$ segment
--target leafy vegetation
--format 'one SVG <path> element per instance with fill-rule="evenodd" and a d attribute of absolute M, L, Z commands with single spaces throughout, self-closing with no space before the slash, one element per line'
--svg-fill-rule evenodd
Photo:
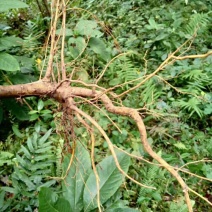
<path fill-rule="evenodd" d="M 156 153 L 176 169 L 190 188 L 199 194 L 190 193 L 191 202 L 196 211 L 209 211 L 212 197 L 211 183 L 212 179 L 211 157 L 212 153 L 212 130 L 211 126 L 212 114 L 212 55 L 206 52 L 211 52 L 212 6 L 210 0 L 198 1 L 174 0 L 170 1 L 114 0 L 94 0 L 79 1 L 68 1 L 64 41 L 56 40 L 64 35 L 63 19 L 59 19 L 56 29 L 55 40 L 58 45 L 55 51 L 52 73 L 54 83 L 59 82 L 55 90 L 70 79 L 71 87 L 79 86 L 90 88 L 88 84 L 104 87 L 116 106 L 123 106 L 137 109 L 143 119 L 148 133 L 147 138 Z M 103 103 L 92 96 L 86 100 L 84 96 L 73 96 L 76 105 L 92 117 L 106 133 L 116 148 L 117 161 L 110 152 L 110 146 L 103 135 L 96 130 L 93 122 L 81 114 L 76 115 L 73 109 L 69 110 L 48 96 L 54 97 L 53 92 L 40 95 L 38 88 L 38 95 L 18 95 L 20 98 L 0 98 L 0 211 L 35 211 L 38 207 L 40 211 L 123 211 L 188 211 L 180 185 L 156 160 L 151 158 L 141 143 L 140 135 L 133 121 L 126 117 L 109 113 Z M 50 13 L 50 2 L 43 0 L 36 4 L 32 1 L 6 0 L 0 3 L 0 85 L 22 85 L 36 81 L 46 74 L 48 67 L 47 61 L 51 54 L 49 36 L 52 32 L 50 26 L 54 20 Z M 67 79 L 61 81 L 60 63 L 64 58 Z M 139 182 L 156 190 L 140 186 L 128 178 L 128 176 Z M 129 175 L 121 173 L 120 168 Z M 63 58 L 59 54 L 64 51 Z M 116 166 L 119 161 L 120 169 Z"/>

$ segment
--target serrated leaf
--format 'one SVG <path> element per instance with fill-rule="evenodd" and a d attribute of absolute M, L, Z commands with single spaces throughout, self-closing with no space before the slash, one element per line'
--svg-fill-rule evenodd
<path fill-rule="evenodd" d="M 25 8 L 29 6 L 25 3 L 19 0 L 1 0 L 0 3 L 0 12 L 3 12 L 8 10 L 11 9 Z"/>
<path fill-rule="evenodd" d="M 124 178 L 116 166 L 115 162 L 114 161 L 113 156 L 110 156 L 106 158 L 96 166 L 100 181 L 100 200 L 101 204 L 103 204 L 115 193 L 122 183 Z M 89 177 L 86 183 L 86 188 L 85 186 L 83 197 L 84 211 L 89 211 L 94 209 L 97 208 L 97 193 L 96 178 L 94 172 L 92 172 Z M 130 157 L 123 153 L 124 152 L 118 152 L 117 150 L 116 154 L 120 165 L 125 172 L 127 172 L 130 164 Z"/>
<path fill-rule="evenodd" d="M 68 173 L 68 175 L 65 180 L 62 184 L 63 194 L 64 198 L 68 200 L 71 206 L 71 211 L 73 212 L 77 212 L 82 210 L 83 208 L 83 190 L 85 186 L 85 183 L 88 177 L 91 170 L 91 164 L 90 157 L 88 152 L 83 145 L 79 142 L 78 142 L 76 146 L 75 152 L 74 159 Z M 63 164 L 63 172 L 65 173 L 69 164 L 70 160 L 70 156 L 65 156 Z"/>
<path fill-rule="evenodd" d="M 1 54 L 0 52 L 0 69 L 6 71 L 10 71 L 12 72 L 20 70 L 20 67 L 18 62 L 15 57 L 14 57 L 11 55 L 7 53 L 2 52 Z"/>

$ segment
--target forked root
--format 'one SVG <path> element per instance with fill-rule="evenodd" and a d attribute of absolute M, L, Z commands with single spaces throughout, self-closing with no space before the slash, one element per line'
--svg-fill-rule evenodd
<path fill-rule="evenodd" d="M 185 199 L 188 209 L 189 212 L 193 212 L 191 201 L 188 193 L 189 189 L 187 185 L 175 169 L 171 166 L 169 164 L 153 151 L 147 140 L 147 135 L 145 126 L 141 117 L 136 109 L 129 108 L 125 107 L 120 107 L 114 106 L 112 102 L 108 97 L 108 96 L 104 94 L 100 98 L 101 100 L 104 104 L 106 109 L 110 112 L 118 115 L 127 116 L 133 119 L 135 122 L 139 130 L 142 143 L 146 152 L 162 166 L 166 169 L 174 176 L 181 186 L 184 193 Z M 120 171 L 123 174 L 128 178 L 140 185 L 146 187 L 146 186 L 139 183 L 125 173 L 124 173 L 119 164 L 115 153 L 114 148 L 110 140 L 105 132 L 94 119 L 87 114 L 85 113 L 75 106 L 72 98 L 67 98 L 66 101 L 69 107 L 84 117 L 92 123 L 100 132 L 105 138 L 108 144 L 112 154 L 116 163 L 117 167 Z M 99 96 L 100 92 L 96 91 L 94 95 L 94 92 L 88 89 L 84 88 L 76 88 L 72 89 L 70 88 L 73 96 L 95 97 Z"/>

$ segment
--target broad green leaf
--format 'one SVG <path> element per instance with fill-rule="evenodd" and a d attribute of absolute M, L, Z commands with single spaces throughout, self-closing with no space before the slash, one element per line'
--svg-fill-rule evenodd
<path fill-rule="evenodd" d="M 11 55 L 3 52 L 1 53 L 0 54 L 0 69 L 6 71 L 16 71 L 20 70 L 19 64 L 17 60 Z"/>
<path fill-rule="evenodd" d="M 35 58 L 30 58 L 26 56 L 16 56 L 18 55 L 14 56 L 17 60 L 19 63 L 21 67 L 20 67 L 22 75 L 22 76 L 24 76 L 23 74 L 29 73 L 33 73 L 34 74 L 34 70 L 35 71 L 33 67 L 35 62 L 34 59 Z M 29 78 L 28 81 L 29 82 L 35 81 L 36 79 L 34 75 L 26 75 Z M 32 78 L 34 77 L 35 79 L 33 80 Z M 25 82 L 27 80 L 26 78 Z"/>
<path fill-rule="evenodd" d="M 81 69 L 77 71 L 75 75 L 76 79 L 80 80 L 84 82 L 88 82 L 89 80 L 89 75 L 87 71 L 85 69 L 81 68 Z"/>
<path fill-rule="evenodd" d="M 50 188 L 42 187 L 39 193 L 39 212 L 67 212 L 71 211 L 70 205 L 68 201 L 63 198 L 58 198 L 57 194 L 54 193 Z"/>
<path fill-rule="evenodd" d="M 72 57 L 75 58 L 80 54 L 82 53 L 86 46 L 86 43 L 84 38 L 83 37 L 79 37 L 75 38 L 71 37 L 68 41 L 68 45 L 70 46 L 69 49 Z"/>
<path fill-rule="evenodd" d="M 73 36 L 73 31 L 71 29 L 67 29 L 66 27 L 65 32 L 65 36 Z M 61 29 L 57 29 L 56 31 L 56 35 L 61 35 L 62 37 L 62 30 Z"/>
<path fill-rule="evenodd" d="M 120 172 L 115 164 L 113 156 L 109 156 L 97 165 L 97 171 L 99 176 L 100 182 L 100 200 L 101 204 L 103 204 L 115 193 L 122 183 L 124 179 L 124 177 Z M 84 211 L 89 211 L 93 209 L 97 208 L 97 192 L 96 177 L 94 173 L 95 172 L 92 172 L 89 177 L 86 183 L 83 196 L 84 207 Z M 130 157 L 123 153 L 124 152 L 118 152 L 117 150 L 116 154 L 120 165 L 125 172 L 127 172 L 130 164 Z"/>
<path fill-rule="evenodd" d="M 77 212 L 82 210 L 83 208 L 83 192 L 85 185 L 85 183 L 91 171 L 91 163 L 89 153 L 85 148 L 79 141 L 76 145 L 75 153 L 74 155 L 74 159 L 68 173 L 68 175 L 62 184 L 63 194 L 64 198 L 68 200 L 71 206 L 72 212 Z M 65 156 L 63 164 L 64 173 L 65 173 L 70 162 L 70 156 Z"/>
<path fill-rule="evenodd" d="M 29 83 L 35 81 L 36 81 L 37 78 L 35 76 L 28 74 L 24 74 L 20 72 L 16 72 L 15 74 L 10 75 L 10 78 L 13 84 L 22 84 Z"/>
<path fill-rule="evenodd" d="M 100 55 L 100 57 L 106 61 L 109 60 L 110 56 L 109 52 L 106 49 L 105 43 L 99 38 L 92 37 L 89 42 L 89 45 L 90 47 L 95 53 Z"/>
<path fill-rule="evenodd" d="M 104 212 L 139 212 L 139 210 L 126 207 L 127 208 L 116 208 L 107 210 Z"/>
<path fill-rule="evenodd" d="M 2 100 L 0 100 L 4 103 L 3 104 L 7 110 L 9 110 L 13 116 L 14 115 L 17 119 L 24 121 L 25 120 L 29 120 L 28 112 L 28 108 L 25 106 L 20 104 L 20 103 L 13 99 L 8 99 L 10 98 Z"/>
<path fill-rule="evenodd" d="M 97 29 L 97 25 L 96 21 L 86 20 L 80 20 L 77 24 L 75 28 L 76 31 L 81 35 L 85 35 L 91 37 L 99 37 L 103 34 L 98 30 Z"/>
<path fill-rule="evenodd" d="M 23 41 L 22 39 L 14 36 L 7 36 L 0 38 L 0 51 L 9 49 L 9 48 L 17 46 L 21 46 Z"/>
<path fill-rule="evenodd" d="M 23 2 L 19 0 L 1 0 L 0 3 L 0 12 L 3 12 L 8 10 L 11 9 L 25 8 L 29 6 Z"/>

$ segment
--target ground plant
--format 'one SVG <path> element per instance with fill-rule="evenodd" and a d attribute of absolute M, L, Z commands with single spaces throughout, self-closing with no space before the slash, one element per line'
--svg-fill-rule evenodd
<path fill-rule="evenodd" d="M 212 192 L 211 188 L 212 176 L 212 91 L 212 3 L 208 0 L 163 0 L 159 1 L 137 0 L 66 0 L 1 0 L 0 5 L 0 211 L 78 212 L 83 211 L 130 212 L 142 211 L 147 212 L 158 211 L 165 212 L 210 211 L 212 204 Z"/>

